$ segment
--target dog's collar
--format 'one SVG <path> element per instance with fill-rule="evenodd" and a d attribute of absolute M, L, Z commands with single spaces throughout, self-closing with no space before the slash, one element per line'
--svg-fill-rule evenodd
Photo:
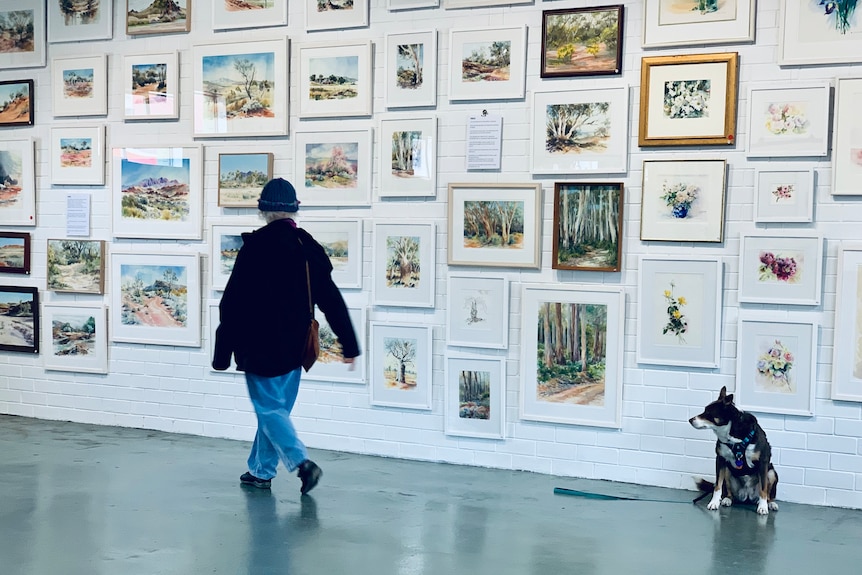
<path fill-rule="evenodd" d="M 734 444 L 725 443 L 732 451 L 735 459 L 734 466 L 738 469 L 742 469 L 745 462 L 745 452 L 748 446 L 754 438 L 755 434 L 755 429 L 752 429 L 742 440 Z"/>

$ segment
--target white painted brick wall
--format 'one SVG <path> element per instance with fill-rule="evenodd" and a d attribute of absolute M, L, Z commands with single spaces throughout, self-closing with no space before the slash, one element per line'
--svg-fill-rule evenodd
<path fill-rule="evenodd" d="M 310 447 L 674 487 L 693 488 L 692 475 L 712 476 L 714 443 L 708 433 L 692 429 L 686 422 L 724 386 L 734 389 L 735 373 L 739 232 L 752 221 L 755 162 L 747 161 L 744 149 L 638 149 L 636 135 L 639 104 L 641 1 L 626 1 L 623 78 L 539 79 L 541 9 L 592 6 L 590 0 L 567 0 L 546 4 L 448 11 L 443 8 L 389 13 L 383 0 L 372 0 L 369 29 L 304 33 L 303 2 L 291 2 L 288 27 L 212 34 L 209 2 L 195 2 L 191 34 L 126 39 L 120 16 L 115 17 L 115 41 L 49 45 L 48 56 L 109 52 L 110 111 L 107 118 L 64 119 L 63 125 L 107 124 L 108 146 L 201 144 L 204 148 L 205 221 L 203 242 L 111 241 L 109 187 L 88 188 L 93 194 L 91 238 L 108 240 L 109 250 L 162 251 L 180 250 L 208 253 L 206 231 L 209 220 L 253 215 L 253 210 L 224 211 L 216 205 L 217 151 L 227 147 L 275 153 L 275 174 L 293 177 L 293 134 L 299 129 L 373 129 L 386 113 L 383 98 L 384 39 L 387 32 L 438 29 L 438 106 L 431 112 L 438 117 L 438 200 L 376 201 L 371 208 L 303 209 L 303 215 L 364 218 L 364 291 L 345 295 L 365 306 L 370 300 L 373 221 L 406 221 L 416 213 L 437 223 L 436 311 L 369 307 L 368 320 L 433 324 L 433 411 L 427 412 L 371 407 L 366 386 L 304 382 L 295 413 L 295 423 Z M 448 437 L 443 432 L 445 333 L 447 184 L 465 182 L 541 182 L 544 189 L 542 271 L 493 270 L 512 281 L 508 351 L 488 353 L 506 355 L 506 441 Z M 38 357 L 0 352 L 0 413 L 251 440 L 256 424 L 241 375 L 214 373 L 209 368 L 208 316 L 204 313 L 204 345 L 199 349 L 123 344 L 111 345 L 109 376 L 44 371 Z M 292 57 L 290 137 L 194 141 L 191 136 L 192 46 L 203 44 L 277 38 L 287 34 L 294 57 L 299 43 L 371 38 L 375 45 L 374 118 L 339 121 L 300 121 L 297 117 L 298 65 Z M 530 91 L 599 87 L 622 81 L 631 87 L 629 172 L 619 179 L 626 185 L 623 271 L 615 275 L 550 270 L 553 183 L 567 178 L 534 179 L 529 172 Z M 622 430 L 519 421 L 521 309 L 519 282 L 605 283 L 624 286 L 627 293 Z M 835 200 L 829 195 L 830 163 L 828 158 L 800 162 L 817 170 L 815 224 L 800 226 L 823 233 L 828 241 L 822 304 L 812 311 L 823 325 L 818 353 L 816 418 L 758 415 L 770 436 L 780 477 L 780 500 L 862 508 L 862 405 L 829 400 L 839 240 L 858 239 L 862 205 L 850 199 Z M 637 254 L 718 255 L 725 261 L 720 370 L 641 367 L 636 362 Z M 716 245 L 645 243 L 639 241 L 640 184 L 643 159 L 718 158 L 729 161 L 725 241 Z M 515 25 L 528 24 L 527 97 L 523 101 L 448 103 L 449 29 Z M 775 63 L 778 40 L 778 0 L 759 0 L 756 44 L 655 50 L 649 55 L 738 51 L 741 61 L 737 142 L 746 140 L 747 87 L 754 82 L 790 85 L 794 82 L 862 76 L 862 64 L 780 69 Z M 63 188 L 50 186 L 47 162 L 51 116 L 50 67 L 0 71 L 0 79 L 32 78 L 36 81 L 35 127 L 3 130 L 6 138 L 34 136 L 37 149 L 38 227 L 32 229 L 33 273 L 29 278 L 7 278 L 2 283 L 45 287 L 46 239 L 65 236 Z M 178 122 L 122 123 L 121 57 L 176 48 L 180 52 L 181 118 Z M 504 118 L 503 162 L 500 172 L 464 172 L 466 118 L 485 109 Z M 94 301 L 93 297 L 41 292 L 43 302 Z M 209 287 L 209 262 L 203 259 L 204 299 L 219 298 Z M 126 2 L 116 0 L 116 12 L 122 15 Z M 782 311 L 777 304 L 755 307 Z M 375 173 L 379 155 L 375 144 Z"/>

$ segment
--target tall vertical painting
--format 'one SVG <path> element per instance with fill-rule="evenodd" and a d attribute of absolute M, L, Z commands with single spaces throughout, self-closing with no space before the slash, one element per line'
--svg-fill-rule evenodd
<path fill-rule="evenodd" d="M 619 271 L 621 267 L 622 251 L 622 231 L 624 196 L 622 183 L 559 183 L 555 183 L 554 215 L 553 258 L 552 266 L 555 269 L 591 271 Z"/>

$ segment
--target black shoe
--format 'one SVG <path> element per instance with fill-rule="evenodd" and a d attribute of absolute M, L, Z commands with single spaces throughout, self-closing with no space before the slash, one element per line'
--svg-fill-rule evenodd
<path fill-rule="evenodd" d="M 271 489 L 271 480 L 259 478 L 246 471 L 240 478 L 241 484 L 261 489 Z"/>
<path fill-rule="evenodd" d="M 305 460 L 298 468 L 298 477 L 302 480 L 301 490 L 301 494 L 306 494 L 317 485 L 322 475 L 322 471 L 320 467 L 311 460 Z"/>

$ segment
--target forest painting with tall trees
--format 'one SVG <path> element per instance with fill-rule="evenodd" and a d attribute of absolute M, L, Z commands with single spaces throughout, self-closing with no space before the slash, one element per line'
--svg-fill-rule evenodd
<path fill-rule="evenodd" d="M 622 183 L 600 184 L 579 183 L 575 184 L 556 183 L 555 189 L 553 255 L 553 269 L 605 271 L 619 271 L 622 247 L 622 217 L 624 197 Z"/>
<path fill-rule="evenodd" d="M 496 201 L 464 201 L 464 221 L 463 244 L 465 248 L 486 248 L 523 249 L 524 221 L 524 201 Z"/>
<path fill-rule="evenodd" d="M 489 371 L 462 370 L 459 374 L 459 418 L 466 419 L 490 419 L 491 413 L 490 397 L 491 375 Z"/>
<path fill-rule="evenodd" d="M 537 326 L 537 377 L 536 397 L 538 401 L 596 406 L 605 406 L 605 379 L 607 348 L 607 323 L 608 309 L 607 305 L 552 302 L 541 302 L 538 309 Z"/>

